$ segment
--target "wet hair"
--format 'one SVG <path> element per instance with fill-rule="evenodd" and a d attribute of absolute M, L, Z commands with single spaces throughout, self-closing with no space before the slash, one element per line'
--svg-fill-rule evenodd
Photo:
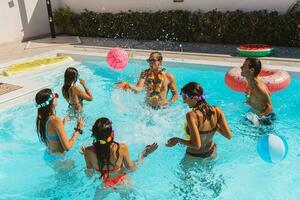
<path fill-rule="evenodd" d="M 162 61 L 163 59 L 162 53 L 155 51 L 156 52 L 152 52 L 149 57 L 151 57 L 155 54 L 157 54 L 157 59 L 158 61 Z"/>
<path fill-rule="evenodd" d="M 194 107 L 195 108 L 197 108 L 203 115 L 203 122 L 207 119 L 209 119 L 210 120 L 212 115 L 215 113 L 214 109 L 211 108 L 213 107 L 209 105 L 203 97 L 204 93 L 203 94 L 203 89 L 200 84 L 199 84 L 195 82 L 191 82 L 187 84 L 181 89 L 181 92 L 185 93 L 187 95 L 191 98 L 194 97 L 198 97 L 198 100 Z M 200 97 L 202 98 L 199 98 Z"/>
<path fill-rule="evenodd" d="M 246 58 L 246 61 L 250 62 L 249 63 L 249 69 L 252 69 L 253 67 L 254 71 L 254 76 L 257 77 L 261 70 L 261 61 L 259 59 L 255 58 L 248 58 L 250 57 Z"/>
<path fill-rule="evenodd" d="M 53 94 L 51 90 L 52 89 L 47 88 L 38 92 L 35 97 L 36 104 L 39 105 L 43 103 L 44 103 L 50 99 L 49 104 L 42 106 L 38 107 L 37 114 L 36 124 L 36 128 L 40 141 L 44 143 L 47 147 L 48 146 L 46 134 L 46 123 L 50 116 L 53 108 L 53 100 L 55 99 L 51 99 L 51 97 Z"/>
<path fill-rule="evenodd" d="M 66 69 L 64 76 L 64 84 L 62 88 L 62 93 L 65 99 L 68 100 L 69 98 L 69 90 L 72 85 L 72 84 L 76 82 L 78 78 L 78 71 L 77 69 L 73 67 L 70 67 Z"/>
<path fill-rule="evenodd" d="M 92 128 L 92 136 L 93 136 L 95 140 L 94 140 L 93 144 L 96 150 L 96 154 L 98 162 L 99 171 L 101 172 L 101 176 L 102 178 L 104 174 L 107 174 L 103 172 L 107 170 L 108 174 L 106 178 L 109 177 L 109 166 L 115 166 L 116 164 L 117 163 L 112 164 L 110 161 L 110 156 L 111 154 L 110 149 L 110 145 L 113 143 L 117 145 L 117 149 L 116 154 L 117 158 L 116 162 L 118 161 L 119 157 L 119 150 L 120 146 L 119 143 L 115 142 L 113 138 L 109 141 L 104 144 L 100 144 L 100 140 L 108 141 L 107 140 L 111 135 L 113 131 L 112 126 L 112 122 L 107 118 L 103 117 L 96 120 Z"/>

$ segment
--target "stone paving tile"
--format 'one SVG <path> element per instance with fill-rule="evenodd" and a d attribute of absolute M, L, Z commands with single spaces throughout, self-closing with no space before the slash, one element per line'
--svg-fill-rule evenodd
<path fill-rule="evenodd" d="M 16 90 L 22 88 L 22 87 L 15 85 L 4 83 L 0 83 L 0 95 L 2 95 Z"/>

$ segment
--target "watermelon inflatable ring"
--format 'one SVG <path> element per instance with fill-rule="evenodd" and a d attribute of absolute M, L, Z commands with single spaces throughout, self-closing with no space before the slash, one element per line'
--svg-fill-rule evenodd
<path fill-rule="evenodd" d="M 262 57 L 267 56 L 273 53 L 273 49 L 270 45 L 262 44 L 242 44 L 237 48 L 237 52 L 240 56 L 251 57 Z"/>

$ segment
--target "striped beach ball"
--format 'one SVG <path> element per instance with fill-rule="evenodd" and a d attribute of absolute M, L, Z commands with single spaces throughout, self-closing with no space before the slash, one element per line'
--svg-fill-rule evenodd
<path fill-rule="evenodd" d="M 265 161 L 270 163 L 274 163 L 278 162 L 282 160 L 287 156 L 288 150 L 288 145 L 286 141 L 283 137 L 272 134 L 268 134 L 270 135 L 265 135 L 261 137 L 258 141 L 257 146 L 257 150 L 260 157 Z"/>
<path fill-rule="evenodd" d="M 121 70 L 125 68 L 128 63 L 128 55 L 126 51 L 124 49 L 120 48 L 112 48 L 108 53 L 106 58 L 108 65 L 112 68 L 116 70 Z"/>

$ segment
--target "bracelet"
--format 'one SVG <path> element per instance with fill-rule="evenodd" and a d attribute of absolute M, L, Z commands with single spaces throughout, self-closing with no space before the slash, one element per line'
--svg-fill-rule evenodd
<path fill-rule="evenodd" d="M 79 128 L 74 128 L 74 130 L 79 132 L 79 134 L 82 134 L 83 132 L 83 130 Z"/>

